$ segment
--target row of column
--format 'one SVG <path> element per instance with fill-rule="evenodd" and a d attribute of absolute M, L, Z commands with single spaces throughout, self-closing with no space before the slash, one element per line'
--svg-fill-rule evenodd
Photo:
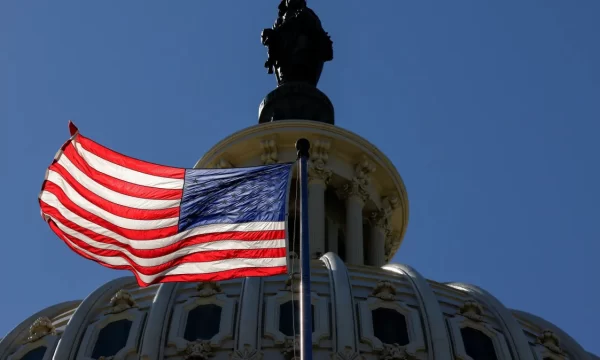
<path fill-rule="evenodd" d="M 325 193 L 331 172 L 318 158 L 309 164 L 308 204 L 310 229 L 310 245 L 312 258 L 317 258 L 325 252 L 326 238 L 329 251 L 338 253 L 338 237 L 339 225 L 327 219 L 325 212 Z M 345 200 L 346 221 L 345 226 L 345 261 L 350 264 L 359 265 L 364 265 L 365 253 L 363 225 L 363 209 L 369 196 L 367 190 L 368 180 L 368 173 L 375 170 L 369 166 L 364 172 L 365 164 L 359 164 L 356 171 L 357 175 L 337 193 Z M 369 235 L 370 243 L 366 250 L 368 265 L 380 267 L 386 263 L 385 256 L 388 212 L 382 210 L 372 214 L 369 218 L 370 233 Z"/>

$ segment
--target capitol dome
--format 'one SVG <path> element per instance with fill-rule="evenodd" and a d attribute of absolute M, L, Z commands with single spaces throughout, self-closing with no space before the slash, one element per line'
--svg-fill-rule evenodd
<path fill-rule="evenodd" d="M 491 294 L 476 286 L 462 283 L 441 283 L 427 279 L 410 266 L 390 262 L 400 247 L 408 225 L 409 211 L 408 195 L 401 177 L 394 165 L 378 148 L 360 136 L 335 125 L 333 105 L 326 95 L 316 88 L 324 63 L 333 57 L 332 43 L 315 14 L 307 9 L 304 1 L 281 1 L 279 17 L 274 28 L 263 31 L 263 43 L 270 48 L 266 67 L 277 76 L 278 86 L 260 103 L 258 124 L 234 133 L 213 146 L 196 164 L 195 168 L 230 168 L 294 162 L 297 158 L 295 143 L 304 137 L 311 145 L 308 166 L 308 210 L 310 253 L 313 357 L 318 360 L 596 360 L 600 358 L 587 352 L 569 335 L 551 323 L 534 315 L 507 308 Z M 288 275 L 241 278 L 216 282 L 172 282 L 139 287 L 134 276 L 118 278 L 100 286 L 82 300 L 68 301 L 45 308 L 24 320 L 0 340 L 0 360 L 285 360 L 300 359 L 299 348 L 299 212 L 296 174 L 293 175 L 287 217 Z M 277 27 L 297 20 L 302 14 L 305 18 L 274 38 Z"/>
<path fill-rule="evenodd" d="M 459 283 L 440 283 L 423 278 L 418 271 L 407 265 L 388 263 L 400 246 L 408 221 L 408 197 L 399 174 L 384 154 L 363 138 L 339 127 L 316 121 L 291 120 L 262 123 L 233 134 L 216 145 L 197 163 L 196 167 L 233 167 L 295 161 L 294 141 L 305 136 L 312 144 L 309 171 L 310 238 L 312 254 L 312 302 L 314 358 L 343 360 L 376 359 L 428 359 L 519 360 L 600 359 L 586 351 L 560 328 L 534 315 L 506 308 L 492 295 L 477 286 Z M 299 358 L 297 309 L 299 302 L 296 253 L 295 198 L 293 190 L 290 196 L 289 218 L 290 276 L 236 279 L 214 283 L 167 283 L 140 288 L 134 277 L 119 278 L 102 285 L 82 300 L 64 302 L 42 310 L 20 323 L 0 341 L 0 360 L 105 360 L 286 359 Z"/>

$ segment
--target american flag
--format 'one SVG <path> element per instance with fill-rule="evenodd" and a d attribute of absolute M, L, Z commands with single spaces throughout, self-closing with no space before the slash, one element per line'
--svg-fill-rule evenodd
<path fill-rule="evenodd" d="M 132 270 L 140 286 L 163 282 L 213 281 L 244 277 L 267 276 L 287 273 L 286 238 L 286 209 L 292 163 L 242 168 L 220 169 L 186 169 L 163 166 L 128 157 L 111 150 L 81 135 L 75 126 L 70 122 L 71 138 L 61 147 L 47 171 L 39 198 L 42 215 L 54 232 L 76 253 L 109 268 Z"/>

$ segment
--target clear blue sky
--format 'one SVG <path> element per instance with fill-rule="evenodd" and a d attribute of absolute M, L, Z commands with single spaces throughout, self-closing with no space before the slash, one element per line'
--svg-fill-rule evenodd
<path fill-rule="evenodd" d="M 597 328 L 600 318 L 598 307 L 600 188 L 599 148 L 600 120 L 600 0 L 479 1 L 348 0 L 344 1 L 310 1 L 334 41 L 335 60 L 327 64 L 320 86 L 335 103 L 337 125 L 360 134 L 386 152 L 405 180 L 410 200 L 410 223 L 403 245 L 394 260 L 412 265 L 429 279 L 477 284 L 497 296 L 506 306 L 538 314 L 566 330 L 589 351 L 600 353 Z M 214 144 L 235 131 L 256 124 L 258 104 L 276 82 L 262 67 L 267 53 L 260 43 L 260 31 L 274 22 L 278 0 L 244 1 L 28 1 L 6 0 L 0 3 L 0 200 L 0 272 L 3 276 L 0 303 L 0 335 L 5 333 L 23 319 L 43 307 L 69 299 L 83 298 L 104 282 L 127 273 L 110 270 L 78 257 L 53 235 L 39 215 L 37 197 L 46 167 L 68 134 L 67 121 L 72 118 L 84 134 L 116 150 L 135 157 L 172 166 L 190 167 Z"/>

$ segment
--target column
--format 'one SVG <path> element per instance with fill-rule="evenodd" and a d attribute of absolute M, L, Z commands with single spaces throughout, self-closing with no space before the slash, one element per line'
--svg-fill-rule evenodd
<path fill-rule="evenodd" d="M 338 254 L 338 224 L 337 224 L 331 219 L 327 219 L 327 246 L 328 252 L 332 252 Z"/>
<path fill-rule="evenodd" d="M 368 188 L 371 180 L 369 175 L 375 171 L 375 166 L 363 155 L 361 161 L 356 164 L 354 168 L 354 174 L 350 182 L 343 187 L 341 194 L 346 199 L 346 261 L 350 264 L 363 265 L 364 263 L 363 213 L 362 213 L 365 203 L 369 197 Z"/>
<path fill-rule="evenodd" d="M 325 233 L 326 229 L 325 224 L 326 219 L 325 212 L 325 193 L 332 171 L 327 167 L 328 153 L 330 146 L 330 142 L 326 140 L 318 139 L 312 142 L 311 146 L 308 170 L 308 201 L 310 252 L 313 259 L 320 257 L 325 251 Z"/>
<path fill-rule="evenodd" d="M 324 253 L 325 249 L 325 196 L 326 184 L 322 179 L 309 179 L 308 192 L 309 230 L 310 248 L 311 258 L 317 258 Z"/>
<path fill-rule="evenodd" d="M 381 212 L 376 212 L 370 216 L 370 244 L 368 247 L 368 259 L 369 265 L 379 267 L 385 265 L 385 249 L 386 231 L 385 227 L 387 218 Z"/>
<path fill-rule="evenodd" d="M 345 258 L 347 263 L 357 265 L 364 265 L 364 249 L 362 211 L 367 197 L 356 187 L 351 185 L 345 187 L 346 203 L 346 242 L 345 246 L 346 250 Z"/>

